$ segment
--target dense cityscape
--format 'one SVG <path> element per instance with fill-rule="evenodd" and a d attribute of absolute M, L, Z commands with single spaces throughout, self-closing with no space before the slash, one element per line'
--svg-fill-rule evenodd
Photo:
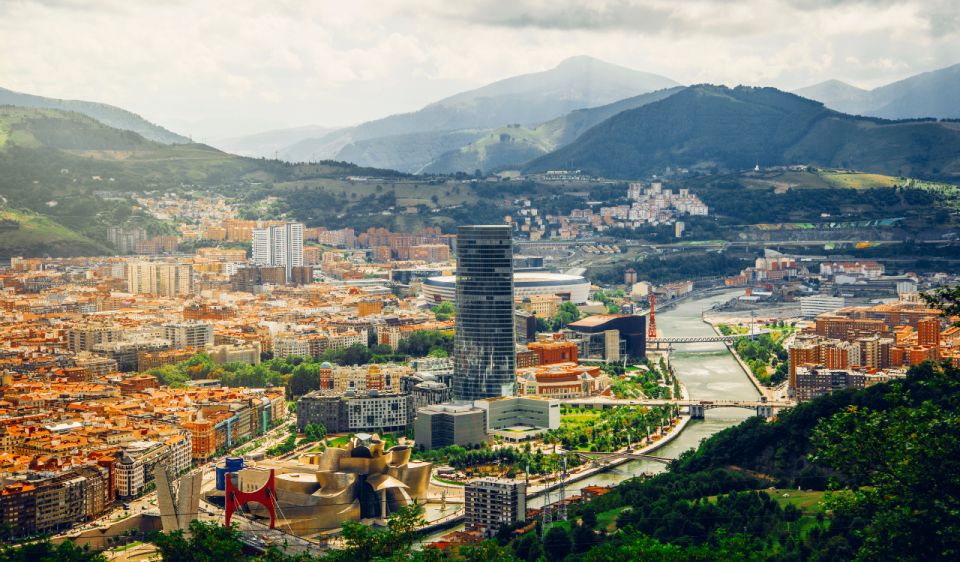
<path fill-rule="evenodd" d="M 19 29 L 55 29 L 76 46 L 78 67 L 103 69 L 102 97 L 164 120 L 182 135 L 119 106 L 64 98 L 67 92 L 90 92 L 68 62 L 0 64 L 5 85 L 47 96 L 0 88 L 0 562 L 134 562 L 505 561 L 509 562 L 957 560 L 960 553 L 960 202 L 960 67 L 942 55 L 958 45 L 956 29 L 930 30 L 951 19 L 920 0 L 799 5 L 783 0 L 732 7 L 711 0 L 669 7 L 644 1 L 588 6 L 581 2 L 347 7 L 196 4 L 196 24 L 184 25 L 184 6 L 70 5 L 28 1 L 0 9 L 0 44 L 13 60 L 36 60 L 6 35 L 51 58 L 51 49 Z M 786 38 L 803 29 L 819 38 L 788 65 L 778 43 L 750 27 L 760 20 Z M 144 26 L 182 34 L 168 61 L 157 60 L 153 38 L 120 38 Z M 490 76 L 485 52 L 460 51 L 467 38 L 489 44 L 503 68 Z M 237 53 L 257 43 L 262 63 L 231 57 L 212 46 L 220 36 Z M 134 70 L 147 57 L 172 83 L 164 87 Z M 669 35 L 677 42 L 670 64 L 646 40 Z M 853 19 L 869 24 L 852 42 L 837 36 Z M 743 44 L 713 30 L 706 21 L 741 31 Z M 573 53 L 571 48 L 602 54 L 628 66 Z M 631 68 L 640 62 L 685 81 Z M 122 72 L 105 66 L 108 50 L 124 65 Z M 935 48 L 914 54 L 922 33 Z M 99 33 L 78 35 L 76 19 Z"/>

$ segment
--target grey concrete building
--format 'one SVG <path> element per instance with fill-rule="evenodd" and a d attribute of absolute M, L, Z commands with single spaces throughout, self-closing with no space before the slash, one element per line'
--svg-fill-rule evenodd
<path fill-rule="evenodd" d="M 557 429 L 560 424 L 560 403 L 556 400 L 539 397 L 501 397 L 474 401 L 474 405 L 486 412 L 486 432 L 491 432 L 509 427 L 522 426 L 544 429 Z"/>
<path fill-rule="evenodd" d="M 467 405 L 437 404 L 418 409 L 414 427 L 414 438 L 417 446 L 427 450 L 453 445 L 468 447 L 482 443 L 486 438 L 485 410 Z"/>

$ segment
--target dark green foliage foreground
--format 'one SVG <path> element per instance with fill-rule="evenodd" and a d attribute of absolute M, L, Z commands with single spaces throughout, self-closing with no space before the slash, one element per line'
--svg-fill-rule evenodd
<path fill-rule="evenodd" d="M 70 542 L 65 542 L 59 545 L 54 545 L 48 541 L 44 540 L 35 543 L 17 547 L 9 546 L 0 546 L 0 561 L 7 562 L 107 562 L 107 557 L 100 553 L 85 547 L 79 547 Z"/>
<path fill-rule="evenodd" d="M 395 512 L 387 529 L 375 530 L 347 521 L 343 533 L 346 545 L 319 558 L 291 557 L 276 549 L 259 558 L 243 555 L 240 530 L 194 522 L 190 539 L 178 532 L 158 535 L 155 540 L 165 562 L 203 562 L 219 560 L 264 560 L 274 562 L 414 560 L 617 562 L 636 560 L 680 561 L 855 560 L 960 560 L 960 369 L 949 365 L 926 364 L 912 369 L 907 378 L 855 392 L 843 391 L 793 408 L 771 423 L 755 418 L 713 436 L 672 463 L 669 471 L 647 480 L 631 479 L 591 503 L 572 508 L 570 522 L 519 534 L 504 528 L 495 540 L 446 552 L 412 549 L 423 511 L 416 507 Z M 88 552 L 41 543 L 18 550 L 0 550 L 0 560 L 103 560 Z M 785 499 L 790 491 L 820 500 L 800 507 Z M 824 494 L 794 491 L 798 490 L 829 490 Z"/>

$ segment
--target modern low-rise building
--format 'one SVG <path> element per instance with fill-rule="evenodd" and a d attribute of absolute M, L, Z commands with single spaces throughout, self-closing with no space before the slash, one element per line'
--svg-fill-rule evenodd
<path fill-rule="evenodd" d="M 321 423 L 331 432 L 368 432 L 405 431 L 415 416 L 413 396 L 409 394 L 383 393 L 372 390 L 362 394 L 357 394 L 350 392 L 343 396 L 327 396 L 319 392 L 311 392 L 299 399 L 297 413 L 297 425 L 301 431 L 310 423 Z"/>
<path fill-rule="evenodd" d="M 473 401 L 475 406 L 486 411 L 486 429 L 488 433 L 500 430 L 519 426 L 544 430 L 560 428 L 560 405 L 558 401 L 539 397 L 497 397 Z"/>
<path fill-rule="evenodd" d="M 418 409 L 414 427 L 414 437 L 417 447 L 428 450 L 454 445 L 466 447 L 478 445 L 486 440 L 485 423 L 486 410 L 470 405 L 436 404 Z"/>
<path fill-rule="evenodd" d="M 596 314 L 568 324 L 564 334 L 568 335 L 567 339 L 573 341 L 580 340 L 579 356 L 583 358 L 600 359 L 610 362 L 620 360 L 625 357 L 640 358 L 645 357 L 646 345 L 646 316 L 620 314 L 616 315 Z"/>

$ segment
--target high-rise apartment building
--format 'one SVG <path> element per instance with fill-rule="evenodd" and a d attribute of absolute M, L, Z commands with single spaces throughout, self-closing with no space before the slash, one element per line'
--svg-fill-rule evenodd
<path fill-rule="evenodd" d="M 127 263 L 127 290 L 132 293 L 149 294 L 165 297 L 173 297 L 192 293 L 192 265 L 164 262 L 140 261 Z"/>
<path fill-rule="evenodd" d="M 285 268 L 287 282 L 292 281 L 293 268 L 303 266 L 303 245 L 304 225 L 300 223 L 284 223 L 260 228 L 255 228 L 252 232 L 252 259 L 255 264 L 269 266 L 281 266 Z"/>
<path fill-rule="evenodd" d="M 212 345 L 213 341 L 213 326 L 211 323 L 191 321 L 184 321 L 184 322 L 165 324 L 163 328 L 164 337 L 170 341 L 173 348 L 179 349 L 184 348 L 200 349 Z"/>
<path fill-rule="evenodd" d="M 939 318 L 930 318 L 917 321 L 918 345 L 922 346 L 926 346 L 938 349 L 940 345 L 940 322 Z"/>
<path fill-rule="evenodd" d="M 513 272 L 511 228 L 505 225 L 460 226 L 457 236 L 457 266 L 453 388 L 455 400 L 470 400 L 514 394 L 515 382 Z"/>
<path fill-rule="evenodd" d="M 478 531 L 489 537 L 494 536 L 502 526 L 525 521 L 526 513 L 526 487 L 524 483 L 511 480 L 501 480 L 493 478 L 485 478 L 470 483 L 465 488 L 465 526 L 468 531 Z"/>

